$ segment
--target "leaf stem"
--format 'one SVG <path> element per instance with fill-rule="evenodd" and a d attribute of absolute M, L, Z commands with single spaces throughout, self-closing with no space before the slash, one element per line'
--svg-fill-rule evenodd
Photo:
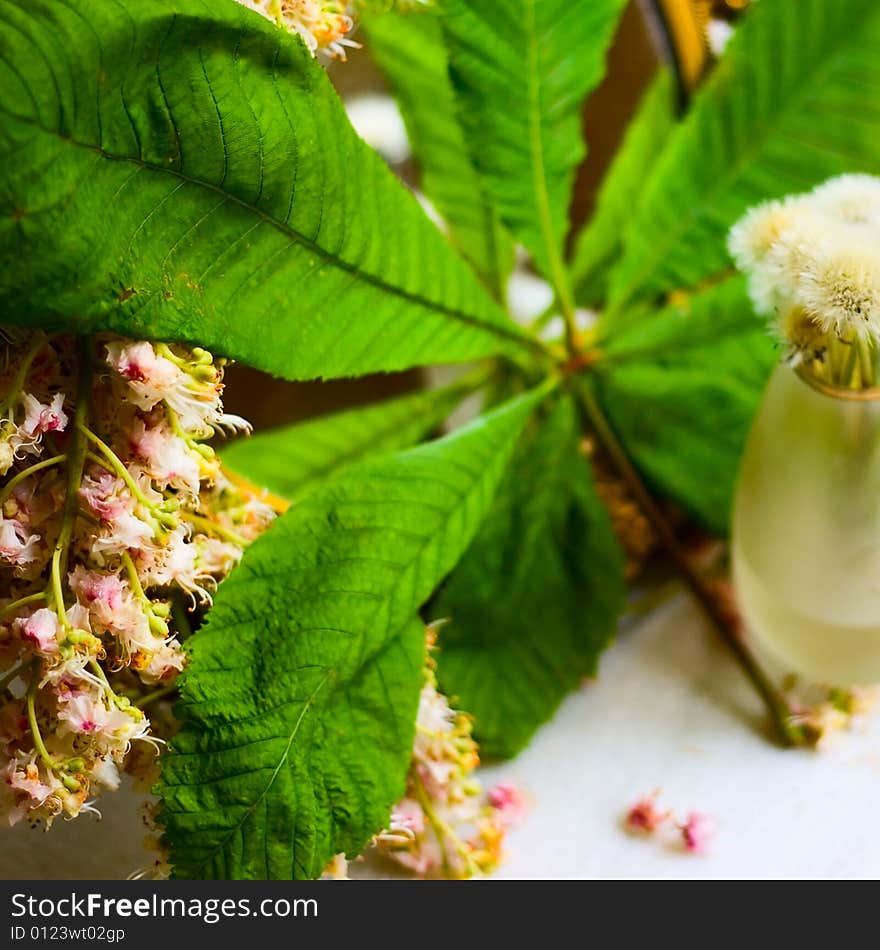
<path fill-rule="evenodd" d="M 560 305 L 555 293 L 553 299 L 543 311 L 536 316 L 528 326 L 528 329 L 533 333 L 538 333 L 544 329 L 547 325 L 560 311 Z"/>
<path fill-rule="evenodd" d="M 567 348 L 570 356 L 575 356 L 578 351 L 575 310 L 568 272 L 562 257 L 559 237 L 556 233 L 548 190 L 547 173 L 544 157 L 543 131 L 541 127 L 542 110 L 539 87 L 535 77 L 539 76 L 535 1 L 527 0 L 524 9 L 528 37 L 527 58 L 527 77 L 529 144 L 532 160 L 533 182 L 541 235 L 550 271 L 550 278 L 556 293 L 565 324 Z"/>
<path fill-rule="evenodd" d="M 739 630 L 728 614 L 722 609 L 717 599 L 698 572 L 691 564 L 672 527 L 644 484 L 599 406 L 588 384 L 582 382 L 577 388 L 583 410 L 597 438 L 613 464 L 627 484 L 639 506 L 650 523 L 673 566 L 717 630 L 768 709 L 779 741 L 785 746 L 804 744 L 805 738 L 801 729 L 794 721 L 790 706 L 765 673 L 744 641 Z"/>

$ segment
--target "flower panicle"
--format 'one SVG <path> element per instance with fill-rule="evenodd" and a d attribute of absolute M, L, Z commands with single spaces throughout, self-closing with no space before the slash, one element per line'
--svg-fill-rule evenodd
<path fill-rule="evenodd" d="M 526 799 L 516 787 L 505 782 L 486 791 L 472 773 L 479 764 L 478 746 L 472 736 L 472 723 L 470 717 L 452 708 L 446 697 L 439 692 L 431 653 L 436 637 L 436 629 L 428 627 L 428 651 L 416 725 L 416 734 L 405 796 L 393 808 L 388 826 L 374 840 L 375 849 L 417 876 L 431 878 L 443 877 L 460 879 L 484 875 L 494 869 L 501 859 L 506 831 L 521 818 L 527 809 Z"/>
<path fill-rule="evenodd" d="M 147 759 L 131 750 L 163 742 L 140 702 L 170 689 L 186 661 L 174 609 L 207 605 L 217 584 L 239 560 L 246 544 L 264 530 L 274 514 L 258 495 L 228 481 L 208 440 L 220 431 L 250 431 L 245 421 L 222 412 L 223 363 L 201 349 L 106 337 L 87 342 L 82 355 L 71 338 L 8 332 L 5 337 L 0 379 L 0 728 L 4 751 L 0 753 L 0 813 L 11 825 L 25 818 L 50 822 L 61 813 L 71 817 L 93 809 L 88 796 L 118 786 L 120 768 L 144 769 Z"/>

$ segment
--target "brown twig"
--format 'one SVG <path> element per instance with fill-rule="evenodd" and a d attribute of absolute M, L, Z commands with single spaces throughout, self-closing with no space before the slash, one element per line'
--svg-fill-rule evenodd
<path fill-rule="evenodd" d="M 596 401 L 588 385 L 581 381 L 577 388 L 581 404 L 590 426 L 608 457 L 630 489 L 633 496 L 654 530 L 672 565 L 711 621 L 767 707 L 780 742 L 785 746 L 804 745 L 805 736 L 793 718 L 789 704 L 769 679 L 744 641 L 737 618 L 724 608 L 705 580 L 693 566 L 688 558 L 668 520 L 649 492 Z"/>

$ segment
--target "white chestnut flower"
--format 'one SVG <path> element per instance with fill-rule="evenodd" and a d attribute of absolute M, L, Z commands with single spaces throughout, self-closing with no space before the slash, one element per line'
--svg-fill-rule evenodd
<path fill-rule="evenodd" d="M 72 339 L 35 334 L 13 334 L 0 379 L 0 580 L 2 590 L 0 674 L 6 685 L 0 705 L 0 815 L 11 824 L 24 818 L 50 822 L 61 813 L 71 817 L 96 811 L 88 795 L 119 786 L 119 768 L 145 773 L 150 757 L 129 753 L 134 742 L 160 747 L 149 713 L 150 703 L 169 694 L 187 659 L 180 640 L 190 626 L 179 619 L 186 610 L 209 604 L 213 590 L 239 560 L 245 545 L 265 529 L 273 514 L 248 486 L 233 485 L 221 476 L 219 458 L 204 441 L 218 430 L 249 431 L 246 421 L 224 413 L 221 400 L 223 365 L 204 350 L 154 342 L 102 339 L 83 344 L 92 350 L 81 358 Z M 95 368 L 103 356 L 111 373 Z"/>
<path fill-rule="evenodd" d="M 29 564 L 38 559 L 39 555 L 38 545 L 41 539 L 39 535 L 29 534 L 26 525 L 19 520 L 0 517 L 0 560 L 19 567 Z"/>
<path fill-rule="evenodd" d="M 486 793 L 473 774 L 479 762 L 478 748 L 471 734 L 471 719 L 466 715 L 453 709 L 444 695 L 438 691 L 433 662 L 429 652 L 425 667 L 425 679 L 420 698 L 412 757 L 405 796 L 394 806 L 387 827 L 373 841 L 374 848 L 417 876 L 467 878 L 481 875 L 493 869 L 500 860 L 505 832 L 524 812 L 522 795 L 511 785 L 500 785 Z M 429 651 L 435 641 L 435 630 L 429 627 L 426 633 Z"/>
<path fill-rule="evenodd" d="M 325 50 L 330 56 L 345 61 L 347 48 L 359 48 L 359 44 L 347 38 L 346 34 L 353 29 L 353 20 L 346 12 L 348 4 L 337 0 L 237 0 L 244 6 L 256 12 L 282 28 L 301 37 L 312 55 Z"/>

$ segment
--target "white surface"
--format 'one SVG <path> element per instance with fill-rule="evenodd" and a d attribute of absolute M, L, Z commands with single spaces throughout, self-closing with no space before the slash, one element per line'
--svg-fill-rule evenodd
<path fill-rule="evenodd" d="M 378 94 L 363 94 L 348 98 L 344 104 L 351 124 L 366 143 L 376 150 L 391 164 L 400 164 L 410 156 L 411 150 L 404 123 L 398 105 L 392 96 Z"/>
<path fill-rule="evenodd" d="M 569 698 L 555 719 L 514 763 L 485 770 L 487 780 L 513 776 L 536 801 L 524 824 L 510 835 L 507 859 L 496 878 L 601 878 L 880 877 L 880 823 L 874 821 L 880 784 L 880 717 L 838 740 L 824 753 L 778 750 L 758 732 L 761 708 L 738 672 L 703 626 L 691 604 L 682 594 L 625 635 L 603 658 L 600 679 Z M 142 834 L 134 796 L 119 793 L 105 797 L 103 823 L 85 818 L 55 827 L 48 835 L 22 828 L 4 834 L 0 856 L 0 878 L 123 877 L 144 861 L 138 845 Z M 719 827 L 708 856 L 684 855 L 660 840 L 631 838 L 620 829 L 621 815 L 635 799 L 659 787 L 662 803 L 682 814 L 693 808 L 714 815 Z"/>

